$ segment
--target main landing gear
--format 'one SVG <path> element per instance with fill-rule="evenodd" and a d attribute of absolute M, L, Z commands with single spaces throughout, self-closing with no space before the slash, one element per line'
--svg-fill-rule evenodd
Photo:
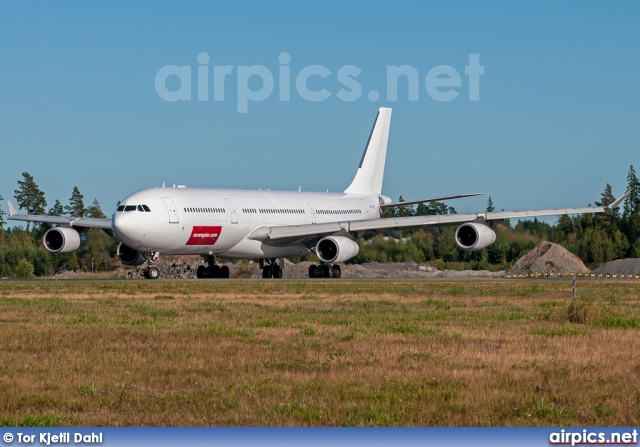
<path fill-rule="evenodd" d="M 201 279 L 208 278 L 229 278 L 229 268 L 226 266 L 221 266 L 217 265 L 215 260 L 215 256 L 211 255 L 206 255 L 208 256 L 204 256 L 207 266 L 203 265 L 198 266 L 196 273 L 197 278 Z"/>
<path fill-rule="evenodd" d="M 262 278 L 273 278 L 278 279 L 283 278 L 284 266 L 284 259 L 281 257 L 278 263 L 275 258 L 267 260 L 259 260 L 259 265 L 262 270 Z M 269 264 L 265 265 L 265 261 Z"/>
<path fill-rule="evenodd" d="M 320 265 L 311 265 L 309 268 L 309 278 L 341 278 L 341 267 L 337 264 L 330 266 L 327 264 Z"/>

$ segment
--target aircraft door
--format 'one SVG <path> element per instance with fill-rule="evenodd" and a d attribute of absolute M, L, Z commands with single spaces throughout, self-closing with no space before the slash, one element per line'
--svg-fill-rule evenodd
<path fill-rule="evenodd" d="M 312 203 L 308 203 L 308 206 L 311 212 L 312 222 L 312 224 L 316 224 L 316 215 L 314 207 L 310 204 Z"/>
<path fill-rule="evenodd" d="M 231 199 L 227 198 L 225 198 L 225 200 L 230 209 L 231 219 L 231 223 L 234 224 L 238 224 L 238 219 L 236 209 Z"/>
<path fill-rule="evenodd" d="M 370 215 L 369 214 L 369 210 L 367 206 L 363 200 L 359 200 L 360 203 L 364 214 L 366 216 Z"/>
<path fill-rule="evenodd" d="M 162 197 L 162 199 L 166 206 L 169 214 L 169 223 L 179 223 L 177 209 L 172 199 L 168 197 Z"/>

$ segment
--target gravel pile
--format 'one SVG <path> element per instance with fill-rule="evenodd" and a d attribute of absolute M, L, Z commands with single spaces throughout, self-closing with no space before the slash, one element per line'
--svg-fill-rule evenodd
<path fill-rule="evenodd" d="M 446 278 L 459 277 L 503 277 L 504 271 L 497 272 L 481 271 L 453 271 L 451 270 L 439 271 L 433 267 L 425 264 L 419 264 L 412 262 L 407 262 L 403 263 L 369 263 L 358 265 L 342 265 L 342 278 L 349 279 L 396 279 L 427 278 L 442 277 Z M 311 262 L 301 262 L 296 264 L 292 264 L 287 261 L 285 268 L 284 277 L 291 279 L 299 279 L 308 278 L 308 270 Z"/>
<path fill-rule="evenodd" d="M 599 274 L 603 274 L 630 275 L 628 274 L 636 275 L 640 275 L 640 259 L 636 258 L 629 258 L 627 259 L 622 259 L 611 261 L 607 263 L 601 267 L 593 271 L 592 273 Z"/>
<path fill-rule="evenodd" d="M 519 259 L 509 271 L 508 274 L 526 274 L 532 272 L 539 274 L 550 273 L 587 273 L 589 271 L 582 261 L 563 247 L 557 244 L 545 241 L 542 241 L 531 251 Z"/>

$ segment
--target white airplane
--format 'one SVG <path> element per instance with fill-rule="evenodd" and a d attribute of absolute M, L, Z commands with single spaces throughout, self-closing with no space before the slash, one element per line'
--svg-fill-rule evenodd
<path fill-rule="evenodd" d="M 343 193 L 292 192 L 261 190 L 196 189 L 179 186 L 147 189 L 133 194 L 122 201 L 111 218 L 95 218 L 20 214 L 9 201 L 9 220 L 50 223 L 60 225 L 47 231 L 43 238 L 44 245 L 51 253 L 68 253 L 83 247 L 86 241 L 84 233 L 88 228 L 98 228 L 119 239 L 117 254 L 123 265 L 144 266 L 145 278 L 156 279 L 161 275 L 155 262 L 160 254 L 183 255 L 201 255 L 207 264 L 197 268 L 197 278 L 229 278 L 229 269 L 216 263 L 217 258 L 258 259 L 263 272 L 263 278 L 283 278 L 284 258 L 300 257 L 314 251 L 322 263 L 310 266 L 309 277 L 339 278 L 341 274 L 340 264 L 354 257 L 359 251 L 358 240 L 367 233 L 380 232 L 399 238 L 399 230 L 422 228 L 438 233 L 438 226 L 459 225 L 455 234 L 456 243 L 465 250 L 479 250 L 491 244 L 497 239 L 491 223 L 505 219 L 570 214 L 599 213 L 618 206 L 627 194 L 608 206 L 527 211 L 487 212 L 460 214 L 383 218 L 384 211 L 399 206 L 479 195 L 467 194 L 395 203 L 388 197 L 381 194 L 391 114 L 391 108 L 380 108 L 377 115 L 354 179 Z"/>

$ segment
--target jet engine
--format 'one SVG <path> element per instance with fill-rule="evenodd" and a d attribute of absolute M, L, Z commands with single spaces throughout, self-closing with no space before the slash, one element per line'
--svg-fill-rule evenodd
<path fill-rule="evenodd" d="M 480 250 L 494 243 L 496 239 L 496 235 L 494 231 L 486 225 L 477 223 L 467 223 L 460 226 L 455 233 L 455 240 L 458 245 L 465 250 L 474 251 Z"/>
<path fill-rule="evenodd" d="M 143 264 L 148 258 L 146 255 L 128 246 L 123 243 L 119 243 L 117 250 L 117 255 L 120 261 L 124 264 L 130 266 L 137 266 Z"/>
<path fill-rule="evenodd" d="M 357 255 L 359 250 L 359 246 L 358 243 L 349 238 L 342 236 L 328 236 L 321 239 L 316 246 L 316 253 L 321 261 L 325 263 L 340 263 L 348 260 Z"/>
<path fill-rule="evenodd" d="M 43 241 L 45 248 L 52 253 L 69 253 L 83 247 L 86 243 L 86 236 L 82 233 L 80 233 L 74 229 L 65 227 L 56 227 L 49 230 L 44 234 Z"/>

